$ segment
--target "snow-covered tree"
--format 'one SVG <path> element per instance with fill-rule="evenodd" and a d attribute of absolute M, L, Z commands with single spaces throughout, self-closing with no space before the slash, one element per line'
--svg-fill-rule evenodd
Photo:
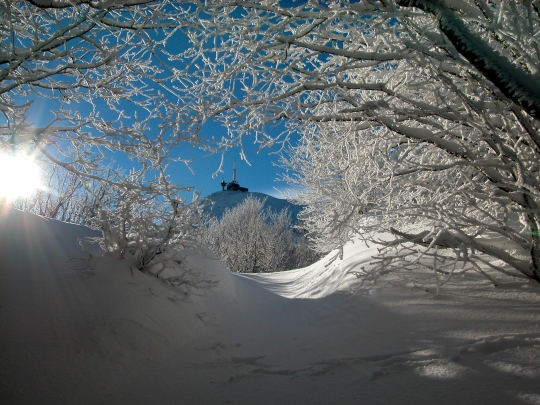
<path fill-rule="evenodd" d="M 31 3 L 24 1 L 2 1 L 0 17 L 3 28 L 0 32 L 0 92 L 3 120 L 0 130 L 2 137 L 2 149 L 31 144 L 40 149 L 59 164 L 79 174 L 101 160 L 98 151 L 89 149 L 90 145 L 105 150 L 125 152 L 129 157 L 146 161 L 165 156 L 170 148 L 182 140 L 174 127 L 166 131 L 155 131 L 154 139 L 149 139 L 150 122 L 166 116 L 163 94 L 159 94 L 159 81 L 169 77 L 165 65 L 159 63 L 160 51 L 174 31 L 170 13 L 164 12 L 168 2 L 128 1 L 87 2 L 77 1 L 36 0 Z M 46 108 L 38 104 L 39 113 L 51 110 L 50 118 L 45 114 L 37 117 L 32 105 L 47 102 Z M 73 163 L 83 164 L 83 170 L 74 170 Z M 159 153 L 151 150 L 160 149 Z"/>
<path fill-rule="evenodd" d="M 176 267 L 174 260 L 177 250 L 192 245 L 191 238 L 195 220 L 199 215 L 197 202 L 187 205 L 185 200 L 157 200 L 153 194 L 145 194 L 135 189 L 124 191 L 113 199 L 113 203 L 101 208 L 99 217 L 93 219 L 93 226 L 102 231 L 103 235 L 99 240 L 103 249 L 110 252 L 119 252 L 122 258 L 126 257 L 136 260 L 138 270 L 152 272 L 152 267 L 159 264 L 163 267 Z"/>
<path fill-rule="evenodd" d="M 243 273 L 251 273 L 280 271 L 303 267 L 313 263 L 318 257 L 314 252 L 310 250 L 306 239 L 294 230 L 291 215 L 286 208 L 278 212 L 264 206 L 265 202 L 249 195 L 242 203 L 231 209 L 226 210 L 221 218 L 207 215 L 203 216 L 198 226 L 198 239 L 212 250 L 225 264 L 231 271 Z"/>
<path fill-rule="evenodd" d="M 165 206 L 178 207 L 178 192 L 188 188 L 169 184 L 166 171 L 173 149 L 184 141 L 196 141 L 201 124 L 210 119 L 221 121 L 229 130 L 228 136 L 216 142 L 223 148 L 241 144 L 244 136 L 252 133 L 261 146 L 286 145 L 291 135 L 303 138 L 286 164 L 300 175 L 289 177 L 303 186 L 298 198 L 308 203 L 312 233 L 326 249 L 340 245 L 354 233 L 388 230 L 396 239 L 382 242 L 397 250 L 384 252 L 381 259 L 387 270 L 418 262 L 439 272 L 451 273 L 457 265 L 468 264 L 480 271 L 489 266 L 504 271 L 515 271 L 540 282 L 540 192 L 538 163 L 540 152 L 540 4 L 538 0 L 398 0 L 289 3 L 270 1 L 198 1 L 188 2 L 132 0 L 88 1 L 37 0 L 0 2 L 0 140 L 2 149 L 21 148 L 31 143 L 54 162 L 79 176 L 103 180 L 99 172 L 108 158 L 122 152 L 135 162 L 128 184 L 122 176 L 104 181 L 119 196 L 164 196 Z M 36 118 L 36 109 L 45 98 L 54 109 L 54 116 Z M 174 42 L 180 30 L 192 41 L 188 50 Z M 274 124 L 284 131 L 268 130 Z"/>
<path fill-rule="evenodd" d="M 285 7 L 274 1 L 236 1 L 199 3 L 199 12 L 184 15 L 193 47 L 189 50 L 191 80 L 184 91 L 199 119 L 220 119 L 229 130 L 229 136 L 221 140 L 222 147 L 241 144 L 243 136 L 253 134 L 262 147 L 286 142 L 296 133 L 302 134 L 299 147 L 293 147 L 286 165 L 298 173 L 288 178 L 301 186 L 298 200 L 309 205 L 305 218 L 325 249 L 338 246 L 358 231 L 369 239 L 371 231 L 388 230 L 395 239 L 382 241 L 394 249 L 381 255 L 385 270 L 421 263 L 435 271 L 451 274 L 458 266 L 468 264 L 480 272 L 489 267 L 506 272 L 511 271 L 540 281 L 540 163 L 540 1 L 458 0 L 383 0 L 379 1 L 341 2 L 314 1 Z M 277 136 L 267 129 L 274 123 L 287 128 Z"/>
<path fill-rule="evenodd" d="M 194 140 L 189 117 L 178 117 L 178 110 L 171 109 L 179 100 L 163 85 L 177 74 L 166 62 L 169 52 L 164 48 L 172 41 L 174 45 L 178 14 L 184 13 L 179 5 L 170 1 L 126 0 L 91 1 L 73 0 L 42 0 L 22 1 L 0 0 L 0 151 L 5 154 L 16 153 L 21 150 L 38 151 L 59 167 L 71 173 L 74 184 L 96 182 L 94 190 L 107 189 L 108 198 L 119 198 L 102 207 L 102 211 L 117 210 L 101 216 L 100 229 L 112 234 L 115 227 L 122 225 L 118 238 L 105 234 L 104 243 L 108 250 L 118 246 L 121 251 L 134 244 L 125 240 L 128 236 L 143 248 L 148 247 L 139 240 L 149 235 L 136 223 L 154 223 L 163 232 L 158 236 L 152 236 L 154 242 L 161 237 L 161 248 L 185 233 L 183 228 L 170 234 L 169 224 L 176 224 L 192 208 L 184 206 L 180 193 L 191 188 L 173 184 L 168 179 L 167 168 L 170 163 L 183 160 L 171 154 L 174 148 L 186 140 Z M 126 170 L 110 171 L 111 160 L 121 160 Z M 156 252 L 153 244 L 141 259 L 143 267 Z M 145 210 L 150 201 L 160 209 Z"/>

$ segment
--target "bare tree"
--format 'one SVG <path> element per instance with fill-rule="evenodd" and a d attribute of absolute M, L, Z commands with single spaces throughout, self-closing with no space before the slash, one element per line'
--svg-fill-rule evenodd
<path fill-rule="evenodd" d="M 272 1 L 234 1 L 199 4 L 199 13 L 183 15 L 193 47 L 189 53 L 191 78 L 184 97 L 191 97 L 193 110 L 202 119 L 219 119 L 231 131 L 221 142 L 222 148 L 240 144 L 245 135 L 254 134 L 261 147 L 284 144 L 296 133 L 303 135 L 298 148 L 293 147 L 287 165 L 299 174 L 287 177 L 307 191 L 298 194 L 298 200 L 309 205 L 305 218 L 324 249 L 338 246 L 359 231 L 369 240 L 374 231 L 387 230 L 395 239 L 378 241 L 392 248 L 380 258 L 386 270 L 422 264 L 438 273 L 450 274 L 464 263 L 481 272 L 488 268 L 517 273 L 540 282 L 540 181 L 540 96 L 540 3 L 536 1 L 399 1 L 313 2 L 287 8 Z M 287 130 L 272 136 L 267 127 L 282 122 Z"/>

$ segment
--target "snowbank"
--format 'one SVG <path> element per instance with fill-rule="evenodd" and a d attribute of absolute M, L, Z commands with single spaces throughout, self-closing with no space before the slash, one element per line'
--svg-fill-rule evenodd
<path fill-rule="evenodd" d="M 339 292 L 348 292 L 358 287 L 361 282 L 354 273 L 362 269 L 371 267 L 372 258 L 377 252 L 376 245 L 369 246 L 359 240 L 345 244 L 343 251 L 343 260 L 338 259 L 339 252 L 332 251 L 319 261 L 305 268 L 278 273 L 249 274 L 243 276 L 256 280 L 263 285 L 270 291 L 287 298 L 321 298 Z"/>
<path fill-rule="evenodd" d="M 52 221 L 2 207 L 0 213 L 0 401 L 1 405 L 114 404 L 363 404 L 540 404 L 540 297 L 538 284 L 510 282 L 497 289 L 471 274 L 444 288 L 439 295 L 395 283 L 361 296 L 345 292 L 357 281 L 350 271 L 369 264 L 372 250 L 358 243 L 347 245 L 343 261 L 326 259 L 308 268 L 276 274 L 243 276 L 230 274 L 210 255 L 186 250 L 179 262 L 209 280 L 220 281 L 211 289 L 194 290 L 187 300 L 183 289 L 133 269 L 129 261 L 107 254 L 88 267 L 77 240 L 94 232 L 83 227 Z"/>

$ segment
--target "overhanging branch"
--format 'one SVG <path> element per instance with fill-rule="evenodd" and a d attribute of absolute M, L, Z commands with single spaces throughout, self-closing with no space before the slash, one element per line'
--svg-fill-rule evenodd
<path fill-rule="evenodd" d="M 416 7 L 433 16 L 437 19 L 441 30 L 460 54 L 490 81 L 507 97 L 522 108 L 531 116 L 540 121 L 540 83 L 538 79 L 519 68 L 498 52 L 479 36 L 470 31 L 460 17 L 445 4 L 444 0 L 397 0 L 397 4 L 406 7 Z"/>

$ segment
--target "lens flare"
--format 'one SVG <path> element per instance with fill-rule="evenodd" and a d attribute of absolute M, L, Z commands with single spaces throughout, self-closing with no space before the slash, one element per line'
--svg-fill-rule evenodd
<path fill-rule="evenodd" d="M 27 196 L 41 187 L 41 170 L 31 157 L 25 154 L 12 154 L 0 153 L 0 200 L 12 201 L 18 198 Z"/>

